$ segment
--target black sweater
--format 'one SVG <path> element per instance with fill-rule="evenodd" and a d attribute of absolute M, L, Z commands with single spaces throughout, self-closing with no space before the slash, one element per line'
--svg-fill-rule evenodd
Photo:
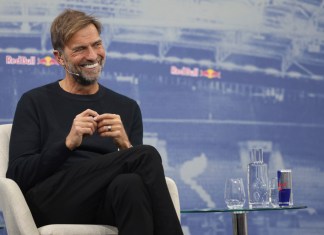
<path fill-rule="evenodd" d="M 9 164 L 7 173 L 7 177 L 16 181 L 24 193 L 36 184 L 58 171 L 66 168 L 78 162 L 98 156 L 116 151 L 117 149 L 111 138 L 105 138 L 101 137 L 96 133 L 92 136 L 84 137 L 82 143 L 77 149 L 70 151 L 65 144 L 65 140 L 71 128 L 72 122 L 76 115 L 89 108 L 100 114 L 107 113 L 120 114 L 125 129 L 130 141 L 134 146 L 142 144 L 143 134 L 143 128 L 140 108 L 135 101 L 117 93 L 100 85 L 98 93 L 91 95 L 77 95 L 66 92 L 60 88 L 58 81 L 50 84 L 34 89 L 24 94 L 18 103 L 14 118 L 10 141 L 9 156 Z"/>

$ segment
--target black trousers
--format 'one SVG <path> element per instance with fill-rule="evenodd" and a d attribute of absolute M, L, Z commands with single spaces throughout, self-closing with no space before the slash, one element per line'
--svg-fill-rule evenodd
<path fill-rule="evenodd" d="M 166 183 L 161 157 L 154 147 L 144 145 L 113 153 L 89 160 L 53 175 L 31 189 L 25 195 L 35 221 L 38 227 L 49 224 L 104 224 L 117 226 L 120 235 L 178 235 L 183 234 Z"/>

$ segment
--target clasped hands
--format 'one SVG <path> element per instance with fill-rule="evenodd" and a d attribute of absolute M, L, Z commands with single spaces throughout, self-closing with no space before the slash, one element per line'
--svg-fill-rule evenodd
<path fill-rule="evenodd" d="M 81 145 L 84 136 L 93 135 L 97 131 L 101 137 L 111 137 L 119 149 L 125 149 L 131 147 L 131 144 L 129 140 L 120 117 L 119 115 L 107 113 L 99 115 L 95 110 L 88 109 L 77 115 L 73 121 L 71 129 L 66 139 L 66 146 L 71 150 L 73 150 Z"/>

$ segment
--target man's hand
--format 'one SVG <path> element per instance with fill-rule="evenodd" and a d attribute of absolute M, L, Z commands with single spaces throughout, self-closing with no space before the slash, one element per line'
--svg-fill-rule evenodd
<path fill-rule="evenodd" d="M 98 116 L 98 113 L 90 109 L 88 109 L 83 112 L 77 115 L 73 121 L 71 129 L 67 137 L 66 138 L 66 146 L 71 150 L 73 150 L 81 145 L 84 136 L 87 135 L 93 135 L 93 134 L 97 129 L 97 122 L 93 119 Z"/>
<path fill-rule="evenodd" d="M 97 129 L 100 136 L 113 138 L 113 139 L 115 143 L 119 149 L 126 149 L 131 147 L 132 146 L 129 140 L 125 130 L 121 119 L 119 115 L 106 113 L 95 117 L 94 119 L 97 123 L 98 124 Z"/>

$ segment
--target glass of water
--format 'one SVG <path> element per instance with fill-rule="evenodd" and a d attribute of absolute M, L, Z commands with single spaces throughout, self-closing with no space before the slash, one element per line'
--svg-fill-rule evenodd
<path fill-rule="evenodd" d="M 273 177 L 270 181 L 269 187 L 270 193 L 269 192 L 270 198 L 269 196 L 271 206 L 274 207 L 278 207 L 279 203 L 278 205 L 279 197 L 278 184 L 278 180 L 276 177 L 274 179 Z"/>
<path fill-rule="evenodd" d="M 230 178 L 226 180 L 225 187 L 224 197 L 225 201 L 226 204 L 229 209 L 242 209 L 244 205 L 245 201 L 245 192 L 242 178 Z"/>

